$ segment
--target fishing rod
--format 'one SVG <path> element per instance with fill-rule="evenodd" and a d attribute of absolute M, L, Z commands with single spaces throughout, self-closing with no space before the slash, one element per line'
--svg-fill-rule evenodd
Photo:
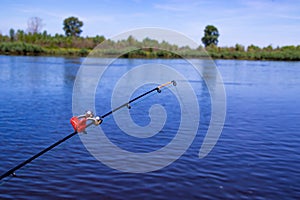
<path fill-rule="evenodd" d="M 87 111 L 84 115 L 77 116 L 73 116 L 70 121 L 74 129 L 74 132 L 68 135 L 55 143 L 36 154 L 8 171 L 0 176 L 0 180 L 11 175 L 16 176 L 15 172 L 19 169 L 52 149 L 77 134 L 81 132 L 82 132 L 86 133 L 85 129 L 88 127 L 92 125 L 100 125 L 103 121 L 104 118 L 110 115 L 120 109 L 124 107 L 131 108 L 130 103 L 131 103 L 155 91 L 159 92 L 160 94 L 162 88 L 172 84 L 174 87 L 178 84 L 173 80 L 166 83 L 160 85 L 153 89 L 146 92 L 114 109 L 101 116 L 98 116 L 94 117 L 94 115 L 91 111 Z M 91 121 L 88 125 L 87 122 L 90 120 Z"/>

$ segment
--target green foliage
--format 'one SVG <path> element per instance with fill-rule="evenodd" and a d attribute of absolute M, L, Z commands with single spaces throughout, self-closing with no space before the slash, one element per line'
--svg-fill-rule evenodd
<path fill-rule="evenodd" d="M 42 47 L 35 45 L 22 42 L 12 42 L 14 43 L 8 42 L 3 42 L 5 43 L 0 43 L 0 53 L 3 54 L 23 55 L 37 55 L 43 53 L 44 51 L 42 48 Z"/>
<path fill-rule="evenodd" d="M 15 30 L 11 28 L 9 31 L 10 40 L 12 43 L 15 39 Z"/>
<path fill-rule="evenodd" d="M 255 52 L 260 51 L 260 48 L 259 47 L 252 44 L 249 46 L 248 45 L 247 52 Z"/>
<path fill-rule="evenodd" d="M 207 47 L 213 44 L 213 45 L 217 45 L 218 44 L 218 40 L 219 34 L 218 30 L 215 26 L 211 25 L 207 25 L 205 28 L 204 33 L 204 37 L 202 37 L 202 43 L 203 43 L 205 47 Z"/>
<path fill-rule="evenodd" d="M 83 22 L 78 19 L 79 18 L 73 17 L 68 17 L 70 18 L 66 18 L 63 22 L 63 30 L 65 31 L 65 35 L 68 36 L 72 36 L 76 37 L 80 36 L 81 32 L 82 32 L 81 27 L 83 26 Z"/>
<path fill-rule="evenodd" d="M 4 35 L 0 34 L 0 54 L 13 55 L 44 55 L 67 56 L 85 56 L 89 55 L 93 56 L 110 57 L 120 56 L 126 58 L 180 58 L 184 57 L 201 58 L 207 58 L 206 50 L 210 56 L 215 59 L 236 59 L 259 60 L 281 60 L 300 61 L 300 46 L 286 46 L 273 48 L 271 45 L 261 48 L 257 46 L 253 45 L 246 47 L 240 44 L 237 44 L 232 47 L 219 47 L 215 44 L 211 44 L 205 47 L 200 46 L 196 49 L 192 49 L 188 46 L 180 47 L 165 41 L 159 42 L 150 38 L 146 38 L 141 41 L 136 40 L 134 37 L 130 36 L 126 39 L 117 41 L 107 40 L 100 46 L 102 47 L 92 51 L 96 46 L 105 40 L 104 36 L 86 37 L 69 37 L 61 34 L 49 35 L 46 30 L 42 33 L 26 33 L 22 30 L 15 31 L 11 28 L 9 35 Z"/>
<path fill-rule="evenodd" d="M 18 41 L 22 41 L 23 42 L 25 38 L 25 34 L 23 30 L 17 30 L 16 37 Z"/>
<path fill-rule="evenodd" d="M 251 45 L 247 47 L 247 51 L 243 51 L 243 47 L 242 49 L 241 46 L 237 44 L 235 48 L 231 47 L 215 48 L 210 47 L 206 48 L 209 53 L 210 56 L 216 59 L 233 59 L 254 60 L 278 60 L 299 61 L 300 59 L 300 46 L 290 46 L 278 47 L 274 49 L 271 45 L 268 46 L 263 48 L 253 45 Z"/>
<path fill-rule="evenodd" d="M 245 50 L 245 47 L 244 46 L 240 44 L 236 44 L 235 47 L 235 51 L 242 52 L 246 51 Z"/>
<path fill-rule="evenodd" d="M 272 45 L 268 45 L 268 46 L 263 48 L 264 51 L 270 51 L 268 52 L 273 51 L 273 49 Z"/>
<path fill-rule="evenodd" d="M 174 52 L 171 52 L 166 50 L 160 49 L 146 48 L 142 48 L 144 49 L 139 49 L 131 51 L 121 56 L 124 58 L 180 58 L 182 57 Z"/>
<path fill-rule="evenodd" d="M 105 37 L 103 36 L 96 35 L 96 37 L 92 38 L 94 46 L 96 46 L 103 42 L 105 39 Z"/>

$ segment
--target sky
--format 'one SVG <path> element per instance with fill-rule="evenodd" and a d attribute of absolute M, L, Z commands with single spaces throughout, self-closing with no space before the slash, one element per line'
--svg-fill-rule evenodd
<path fill-rule="evenodd" d="M 102 35 L 109 38 L 129 30 L 146 27 L 154 27 L 170 29 L 182 33 L 196 42 L 200 45 L 204 32 L 205 25 L 213 25 L 217 27 L 220 34 L 218 46 L 233 46 L 238 43 L 247 46 L 251 44 L 257 45 L 261 47 L 271 45 L 274 47 L 289 45 L 300 45 L 300 0 L 185 0 L 127 0 L 123 1 L 119 0 L 90 0 L 92 1 L 74 0 L 70 1 L 66 0 L 28 0 L 24 1 L 20 0 L 0 0 L 1 9 L 0 16 L 0 33 L 8 36 L 10 28 L 26 30 L 28 20 L 32 17 L 40 17 L 43 21 L 43 29 L 52 35 L 56 33 L 64 34 L 62 27 L 63 20 L 68 17 L 73 16 L 77 17 L 84 23 L 82 36 L 89 36 Z"/>

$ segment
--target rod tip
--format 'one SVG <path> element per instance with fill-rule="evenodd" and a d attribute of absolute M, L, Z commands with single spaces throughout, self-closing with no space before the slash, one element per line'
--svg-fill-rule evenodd
<path fill-rule="evenodd" d="M 172 82 L 173 86 L 177 86 L 177 84 L 175 80 L 170 81 Z"/>

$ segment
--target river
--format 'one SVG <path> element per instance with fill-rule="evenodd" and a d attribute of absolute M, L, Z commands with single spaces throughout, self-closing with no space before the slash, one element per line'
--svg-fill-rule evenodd
<path fill-rule="evenodd" d="M 300 147 L 300 100 L 300 62 L 220 60 L 214 60 L 222 76 L 226 93 L 226 117 L 222 134 L 213 149 L 206 157 L 199 159 L 198 153 L 208 128 L 211 116 L 211 103 L 208 91 L 204 84 L 197 95 L 201 107 L 199 128 L 196 136 L 186 152 L 178 159 L 169 165 L 158 170 L 145 173 L 129 173 L 114 169 L 99 161 L 86 149 L 78 135 L 75 136 L 16 172 L 17 176 L 5 180 L 0 186 L 0 199 L 52 199 L 56 198 L 67 199 L 300 199 Z M 73 87 L 77 72 L 85 58 L 43 57 L 0 56 L 0 175 L 73 131 L 69 121 L 72 116 L 72 97 Z M 160 148 L 169 143 L 175 135 L 174 130 L 179 126 L 176 122 L 166 128 L 164 137 L 156 136 L 145 140 L 127 135 L 118 130 L 112 118 L 107 118 L 101 126 L 105 130 L 112 130 L 108 138 L 123 149 L 134 152 L 150 152 Z M 184 67 L 184 61 L 179 59 L 121 59 L 116 63 L 111 64 L 113 69 L 123 72 L 137 65 L 155 63 Z M 148 113 L 149 105 L 153 101 L 159 104 L 162 98 L 149 97 L 145 103 L 141 102 L 136 105 L 138 109 L 132 109 L 130 112 L 134 121 L 143 125 L 149 123 Z M 103 95 L 97 94 L 97 109 L 110 101 L 111 95 Z M 168 115 L 172 110 L 172 106 L 178 102 L 173 98 L 164 104 Z M 116 77 L 108 77 L 112 82 Z M 110 110 L 108 106 L 102 113 Z M 135 93 L 143 92 L 142 88 Z"/>

